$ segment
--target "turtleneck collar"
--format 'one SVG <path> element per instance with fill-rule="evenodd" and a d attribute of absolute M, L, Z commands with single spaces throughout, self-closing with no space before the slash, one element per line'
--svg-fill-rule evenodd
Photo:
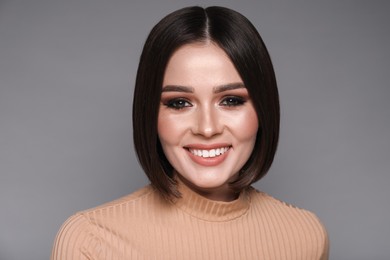
<path fill-rule="evenodd" d="M 187 186 L 177 178 L 178 184 L 178 191 L 181 193 L 182 197 L 175 200 L 174 204 L 182 210 L 191 215 L 197 218 L 202 219 L 208 221 L 227 221 L 232 220 L 241 216 L 247 212 L 249 208 L 250 204 L 250 199 L 248 190 L 244 190 L 240 193 L 238 198 L 234 200 L 229 202 L 217 201 L 211 200 L 204 197 L 195 192 Z"/>

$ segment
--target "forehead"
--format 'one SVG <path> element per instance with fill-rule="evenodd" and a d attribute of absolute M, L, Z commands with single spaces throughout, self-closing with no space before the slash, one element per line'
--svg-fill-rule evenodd
<path fill-rule="evenodd" d="M 234 82 L 242 82 L 241 78 L 236 70 L 234 65 L 224 51 L 214 43 L 210 42 L 198 43 L 184 45 L 174 52 L 167 65 L 164 77 L 163 85 L 170 84 L 192 85 L 205 84 L 219 85 Z"/>

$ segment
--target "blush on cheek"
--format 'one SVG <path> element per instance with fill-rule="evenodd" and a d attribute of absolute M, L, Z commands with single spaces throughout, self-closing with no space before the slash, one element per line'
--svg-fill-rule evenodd
<path fill-rule="evenodd" d="M 182 117 L 168 115 L 164 112 L 159 114 L 158 119 L 158 135 L 162 143 L 164 142 L 167 144 L 178 144 L 180 140 L 179 136 L 180 137 L 183 134 L 185 127 L 186 124 Z"/>
<path fill-rule="evenodd" d="M 247 129 L 248 135 L 252 136 L 255 135 L 256 135 L 259 126 L 257 116 L 253 116 L 249 118 L 248 117 Z"/>
<path fill-rule="evenodd" d="M 243 140 L 253 138 L 253 136 L 256 136 L 259 127 L 257 115 L 253 108 L 249 110 L 243 111 L 241 117 L 239 117 L 231 118 L 233 125 L 238 126 L 240 127 L 234 129 L 238 130 L 237 135 L 242 137 Z"/>
<path fill-rule="evenodd" d="M 167 109 L 162 106 L 164 105 L 161 105 L 160 110 L 158 114 L 157 123 L 158 127 L 158 131 L 163 130 L 161 131 L 165 130 L 163 128 L 169 127 L 169 126 L 170 119 L 168 111 L 165 110 Z"/>

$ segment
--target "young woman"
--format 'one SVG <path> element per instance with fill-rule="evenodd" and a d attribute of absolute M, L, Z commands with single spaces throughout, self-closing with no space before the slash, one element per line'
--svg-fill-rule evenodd
<path fill-rule="evenodd" d="M 190 7 L 173 12 L 160 21 L 152 30 L 145 44 L 141 57 L 136 80 L 133 108 L 134 141 L 139 160 L 152 184 L 127 196 L 99 207 L 81 212 L 71 217 L 63 226 L 57 236 L 51 259 L 311 259 L 328 259 L 328 240 L 326 231 L 315 215 L 277 200 L 249 186 L 265 175 L 272 163 L 277 146 L 279 130 L 279 101 L 275 77 L 270 57 L 260 36 L 253 26 L 244 16 L 230 9 L 219 7 Z"/>

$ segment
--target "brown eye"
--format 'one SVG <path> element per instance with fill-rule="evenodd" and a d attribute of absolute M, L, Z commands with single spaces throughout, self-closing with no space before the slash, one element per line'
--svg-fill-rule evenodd
<path fill-rule="evenodd" d="M 165 105 L 170 108 L 172 108 L 178 110 L 182 109 L 186 107 L 192 107 L 192 104 L 187 101 L 188 100 L 182 99 L 171 99 L 173 100 L 169 100 Z"/>
<path fill-rule="evenodd" d="M 229 106 L 227 107 L 236 106 L 244 105 L 245 101 L 243 98 L 234 96 L 228 96 L 230 97 L 225 97 L 221 102 L 220 104 L 223 106 Z"/>

